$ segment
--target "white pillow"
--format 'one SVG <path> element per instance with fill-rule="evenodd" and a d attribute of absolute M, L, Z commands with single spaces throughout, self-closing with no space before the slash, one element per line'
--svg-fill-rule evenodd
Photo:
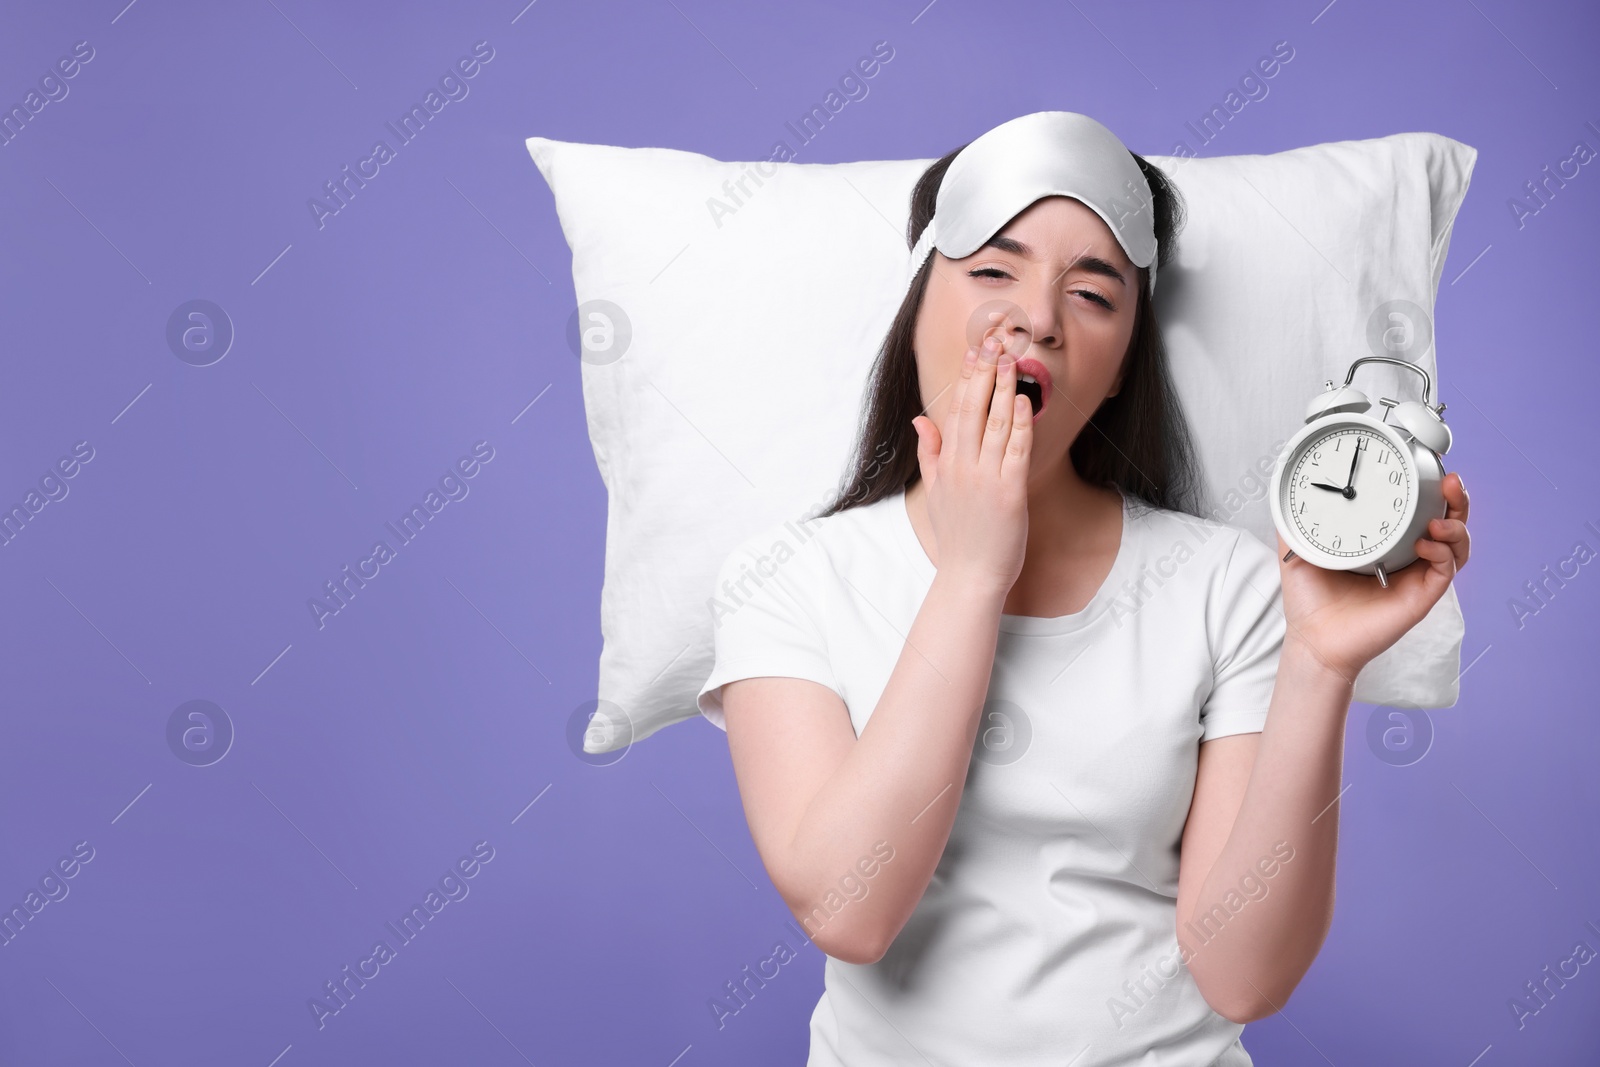
<path fill-rule="evenodd" d="M 739 542 L 763 528 L 816 512 L 837 491 L 852 453 L 866 379 L 905 287 L 910 192 L 932 159 L 823 164 L 724 162 L 687 151 L 583 144 L 531 137 L 526 145 L 549 186 L 572 254 L 577 314 L 568 339 L 584 332 L 582 387 L 591 443 L 609 496 L 597 710 L 586 735 L 585 752 L 611 752 L 675 722 L 699 716 L 695 696 L 714 663 L 710 595 L 721 562 Z M 1156 298 L 1173 375 L 1197 448 L 1214 516 L 1276 546 L 1266 490 L 1277 452 L 1300 424 L 1307 401 L 1386 336 L 1401 337 L 1389 312 L 1411 305 L 1414 345 L 1401 353 L 1438 379 L 1429 322 L 1455 216 L 1468 187 L 1477 150 L 1438 134 L 1406 133 L 1368 140 L 1327 143 L 1274 154 L 1207 158 L 1145 156 L 1175 180 L 1189 212 L 1176 259 L 1163 266 Z M 1355 700 L 1400 707 L 1447 707 L 1456 702 L 1463 622 L 1453 585 L 1425 619 L 1357 676 Z M 1368 364 L 1355 383 L 1370 395 L 1414 398 L 1419 379 L 1392 367 Z"/>

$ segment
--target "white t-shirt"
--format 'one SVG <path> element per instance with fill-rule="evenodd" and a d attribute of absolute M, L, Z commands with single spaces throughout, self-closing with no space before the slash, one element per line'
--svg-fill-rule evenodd
<path fill-rule="evenodd" d="M 1121 545 L 1107 580 L 1082 612 L 1055 618 L 1002 615 L 986 707 L 957 815 L 944 853 L 916 909 L 881 960 L 867 966 L 826 958 L 825 991 L 811 1016 L 809 1067 L 876 1067 L 889 1064 L 1082 1067 L 1251 1067 L 1236 1025 L 1210 1009 L 1180 958 L 1175 926 L 1181 834 L 1192 799 L 1200 740 L 1264 729 L 1284 633 L 1278 565 L 1274 552 L 1243 529 L 1146 504 L 1124 493 Z M 839 693 L 858 737 L 875 709 L 935 573 L 898 494 L 824 518 L 776 525 L 743 541 L 721 566 L 711 610 L 716 621 L 714 669 L 697 697 L 700 712 L 724 730 L 720 685 L 749 676 L 787 676 L 814 680 Z"/>

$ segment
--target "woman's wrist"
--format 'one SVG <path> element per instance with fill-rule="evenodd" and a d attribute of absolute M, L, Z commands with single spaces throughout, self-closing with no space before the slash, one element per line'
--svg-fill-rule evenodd
<path fill-rule="evenodd" d="M 951 595 L 959 599 L 976 611 L 991 610 L 997 616 L 1003 612 L 1004 603 L 1009 593 L 1009 586 L 1002 586 L 992 578 L 959 571 L 954 568 L 937 568 L 933 583 L 934 587 L 949 590 Z"/>
<path fill-rule="evenodd" d="M 1285 636 L 1279 662 L 1279 678 L 1291 678 L 1299 685 L 1308 685 L 1339 693 L 1348 701 L 1352 697 L 1356 677 L 1361 667 L 1330 662 L 1321 655 L 1310 641 L 1295 635 L 1292 631 Z"/>

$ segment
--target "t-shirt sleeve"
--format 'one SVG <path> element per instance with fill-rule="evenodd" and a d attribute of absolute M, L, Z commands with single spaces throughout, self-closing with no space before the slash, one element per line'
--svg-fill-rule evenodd
<path fill-rule="evenodd" d="M 1200 711 L 1201 742 L 1217 737 L 1263 730 L 1274 688 L 1285 630 L 1280 573 L 1275 553 L 1248 531 L 1240 530 L 1219 584 L 1219 594 L 1207 615 L 1212 634 L 1213 686 Z"/>
<path fill-rule="evenodd" d="M 714 630 L 714 663 L 696 698 L 699 711 L 718 728 L 726 730 L 721 688 L 725 683 L 749 677 L 778 676 L 808 679 L 838 691 L 822 627 L 827 566 L 826 555 L 814 540 L 794 548 L 794 538 L 777 530 L 753 536 L 735 548 L 721 565 L 708 604 Z"/>

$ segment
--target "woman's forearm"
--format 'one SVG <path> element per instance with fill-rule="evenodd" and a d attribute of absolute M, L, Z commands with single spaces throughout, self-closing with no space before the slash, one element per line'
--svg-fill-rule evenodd
<path fill-rule="evenodd" d="M 1276 684 L 1251 775 L 1230 835 L 1203 882 L 1190 913 L 1178 915 L 1178 937 L 1191 953 L 1186 965 L 1209 1002 L 1238 1022 L 1260 1018 L 1279 1010 L 1310 967 L 1331 926 L 1335 893 L 1335 873 L 1344 736 L 1354 681 L 1323 665 L 1302 643 L 1290 636 L 1283 645 Z M 1266 886 L 1262 896 L 1247 895 L 1240 886 Z"/>
<path fill-rule="evenodd" d="M 914 620 L 899 657 L 870 718 L 845 759 L 809 804 L 798 826 L 789 853 L 791 870 L 806 872 L 810 885 L 791 906 L 817 944 L 830 954 L 856 963 L 879 958 L 918 905 L 943 852 L 959 805 L 990 680 L 1005 593 L 964 582 L 954 573 L 938 572 Z M 858 898 L 841 896 L 841 877 L 849 875 L 866 891 Z M 869 880 L 860 873 L 877 867 Z"/>

